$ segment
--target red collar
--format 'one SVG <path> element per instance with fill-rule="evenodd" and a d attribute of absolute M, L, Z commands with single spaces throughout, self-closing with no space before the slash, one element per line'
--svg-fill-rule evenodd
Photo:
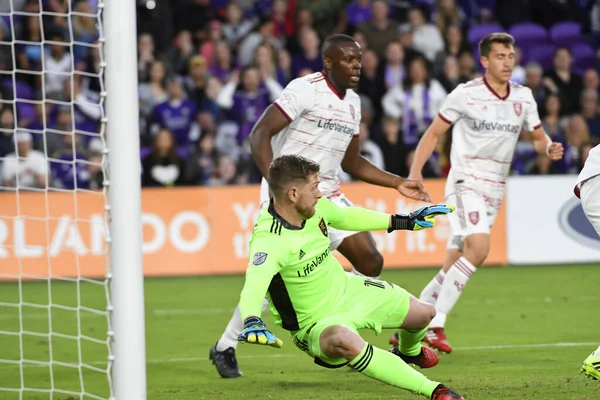
<path fill-rule="evenodd" d="M 336 96 L 342 100 L 344 100 L 345 97 L 347 92 L 342 96 L 333 85 L 329 79 L 327 77 L 324 71 L 320 71 L 323 76 L 327 84 L 330 89 Z"/>
<path fill-rule="evenodd" d="M 488 90 L 494 95 L 501 100 L 505 100 L 509 97 L 510 93 L 510 84 L 511 83 L 507 82 L 507 91 L 505 96 L 503 97 L 500 96 L 489 84 L 484 75 L 483 80 L 483 81 Z"/>

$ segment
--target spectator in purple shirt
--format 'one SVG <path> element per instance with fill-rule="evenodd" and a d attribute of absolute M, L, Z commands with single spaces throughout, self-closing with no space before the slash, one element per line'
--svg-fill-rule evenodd
<path fill-rule="evenodd" d="M 211 64 L 209 70 L 211 74 L 219 79 L 224 83 L 228 81 L 230 77 L 232 72 L 237 66 L 237 64 L 232 56 L 230 48 L 226 41 L 219 41 L 215 43 L 215 48 L 214 57 Z"/>
<path fill-rule="evenodd" d="M 349 5 L 346 11 L 347 13 L 348 24 L 353 27 L 355 27 L 362 23 L 367 21 L 371 19 L 371 7 L 370 0 L 356 0 L 351 4 Z"/>
<path fill-rule="evenodd" d="M 183 98 L 183 91 L 181 82 L 179 77 L 171 77 L 167 85 L 167 89 L 170 97 L 169 100 L 156 106 L 153 112 L 153 124 L 152 131 L 156 133 L 161 128 L 166 128 L 171 131 L 178 146 L 187 146 L 190 142 L 189 135 L 192 124 L 196 121 L 197 106 L 193 101 Z"/>
<path fill-rule="evenodd" d="M 292 57 L 292 78 L 298 77 L 301 70 L 307 68 L 313 71 L 318 71 L 323 68 L 321 56 L 319 48 L 320 42 L 317 33 L 311 28 L 304 26 L 300 32 L 300 43 L 302 50 L 302 52 Z"/>
<path fill-rule="evenodd" d="M 240 128 L 238 136 L 238 143 L 242 144 L 248 136 L 252 128 L 268 105 L 278 97 L 283 89 L 277 81 L 270 77 L 266 77 L 262 79 L 258 70 L 254 66 L 244 68 L 240 74 L 234 73 L 231 80 L 222 88 L 216 100 L 220 107 L 230 111 L 231 118 L 237 122 Z"/>

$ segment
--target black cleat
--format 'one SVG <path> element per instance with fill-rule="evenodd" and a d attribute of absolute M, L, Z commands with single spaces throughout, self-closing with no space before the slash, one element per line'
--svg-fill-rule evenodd
<path fill-rule="evenodd" d="M 450 389 L 441 384 L 437 386 L 432 395 L 432 400 L 465 400 L 464 397 Z"/>
<path fill-rule="evenodd" d="M 235 354 L 235 349 L 232 347 L 230 347 L 225 350 L 220 352 L 216 350 L 216 343 L 210 350 L 209 354 L 209 358 L 215 366 L 218 372 L 222 378 L 235 378 L 240 377 L 243 375 L 239 369 L 238 363 Z"/>

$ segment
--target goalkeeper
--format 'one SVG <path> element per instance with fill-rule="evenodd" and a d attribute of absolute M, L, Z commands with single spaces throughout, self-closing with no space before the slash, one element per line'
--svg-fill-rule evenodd
<path fill-rule="evenodd" d="M 434 307 L 419 300 L 400 287 L 388 282 L 356 276 L 345 272 L 330 250 L 328 226 L 343 230 L 361 231 L 378 230 L 418 230 L 434 226 L 435 216 L 452 212 L 453 208 L 443 205 L 424 207 L 408 215 L 392 215 L 355 207 L 339 207 L 321 195 L 319 188 L 319 164 L 298 155 L 286 155 L 275 158 L 269 168 L 268 181 L 273 197 L 269 206 L 263 208 L 255 225 L 250 245 L 250 260 L 240 301 L 240 309 L 245 328 L 238 341 L 281 347 L 281 340 L 268 330 L 260 317 L 264 297 L 266 292 L 277 325 L 289 331 L 296 346 L 313 358 L 316 364 L 329 368 L 339 368 L 347 365 L 369 377 L 435 400 L 463 399 L 464 398 L 438 382 L 431 381 L 407 364 L 414 364 L 426 369 L 435 366 L 439 360 L 434 350 L 419 345 L 435 312 Z M 382 328 L 400 329 L 401 344 L 388 352 L 366 343 L 357 332 L 360 329 L 370 329 L 380 334 Z"/>

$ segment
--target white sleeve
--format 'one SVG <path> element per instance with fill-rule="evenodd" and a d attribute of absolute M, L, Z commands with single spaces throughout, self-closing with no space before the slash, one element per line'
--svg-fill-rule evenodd
<path fill-rule="evenodd" d="M 381 102 L 383 110 L 385 115 L 396 119 L 401 118 L 403 113 L 404 91 L 400 85 L 395 85 L 387 91 L 383 97 Z"/>
<path fill-rule="evenodd" d="M 216 102 L 219 107 L 226 109 L 230 109 L 233 105 L 234 101 L 233 99 L 237 85 L 237 83 L 233 81 L 230 81 L 222 87 L 218 94 L 216 98 Z"/>
<path fill-rule="evenodd" d="M 32 168 L 35 173 L 39 175 L 43 175 L 47 174 L 48 170 L 48 165 L 46 160 L 42 154 L 41 153 L 37 153 L 33 163 L 32 164 Z"/>
<path fill-rule="evenodd" d="M 3 175 L 3 180 L 5 180 L 12 181 L 15 177 L 16 176 L 17 164 L 18 162 L 14 155 L 11 158 L 10 154 L 8 157 L 4 159 L 2 171 Z"/>
<path fill-rule="evenodd" d="M 264 81 L 265 85 L 269 92 L 270 101 L 275 101 L 280 96 L 283 89 L 281 85 L 275 80 L 271 78 L 268 79 Z"/>
<path fill-rule="evenodd" d="M 442 107 L 446 98 L 447 94 L 446 90 L 443 87 L 437 80 L 433 79 L 432 78 L 430 86 L 430 95 L 431 99 L 430 104 L 430 112 L 434 115 L 438 114 Z"/>
<path fill-rule="evenodd" d="M 315 99 L 315 92 L 313 84 L 305 79 L 300 78 L 291 81 L 283 90 L 278 98 L 274 103 L 286 116 L 290 122 L 294 120 L 298 117 L 305 111 L 313 107 Z"/>
<path fill-rule="evenodd" d="M 461 84 L 454 89 L 446 98 L 438 114 L 441 119 L 450 124 L 456 122 L 465 113 L 463 112 L 466 102 L 466 97 L 465 93 L 464 84 Z"/>
<path fill-rule="evenodd" d="M 84 93 L 80 92 L 76 97 L 74 102 L 78 109 L 88 117 L 98 121 L 100 120 L 102 115 L 102 111 L 100 105 L 89 102 L 87 98 Z"/>
<path fill-rule="evenodd" d="M 524 124 L 524 128 L 529 132 L 531 132 L 535 130 L 541 126 L 541 121 L 539 116 L 537 104 L 530 89 L 526 88 L 527 92 L 527 96 L 529 99 L 528 104 L 524 104 L 525 107 L 527 107 Z"/>

